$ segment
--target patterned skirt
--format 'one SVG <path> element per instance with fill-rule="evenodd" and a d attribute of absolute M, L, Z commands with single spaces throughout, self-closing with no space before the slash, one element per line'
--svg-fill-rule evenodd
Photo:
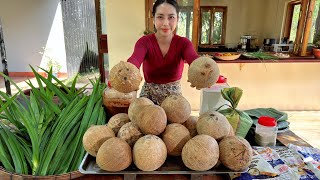
<path fill-rule="evenodd" d="M 145 97 L 151 100 L 157 105 L 161 105 L 162 101 L 167 97 L 174 94 L 177 95 L 177 94 L 180 95 L 182 94 L 180 80 L 172 82 L 165 84 L 161 84 L 149 83 L 145 82 L 142 88 L 140 95 L 140 97 Z"/>

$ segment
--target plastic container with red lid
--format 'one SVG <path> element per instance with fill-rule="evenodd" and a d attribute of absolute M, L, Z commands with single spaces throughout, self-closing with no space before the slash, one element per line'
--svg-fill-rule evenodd
<path fill-rule="evenodd" d="M 255 135 L 255 140 L 258 145 L 263 146 L 274 146 L 276 145 L 277 131 L 278 130 L 277 126 L 277 122 L 274 118 L 266 116 L 262 116 L 258 119 L 258 123 L 256 124 Z"/>

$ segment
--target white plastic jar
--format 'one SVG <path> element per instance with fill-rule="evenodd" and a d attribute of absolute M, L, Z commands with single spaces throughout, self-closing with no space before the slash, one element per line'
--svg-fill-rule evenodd
<path fill-rule="evenodd" d="M 275 146 L 276 144 L 277 132 L 278 128 L 277 127 L 277 123 L 275 119 L 271 117 L 266 116 L 262 116 L 258 119 L 258 123 L 256 124 L 255 135 L 255 139 L 256 143 L 260 146 Z"/>
<path fill-rule="evenodd" d="M 223 76 L 221 74 L 217 82 L 213 86 L 206 88 L 201 89 L 200 104 L 200 109 L 199 113 L 200 115 L 206 112 L 211 111 L 216 111 L 219 107 L 229 103 L 228 101 L 224 99 L 221 93 L 221 90 L 225 88 L 228 88 L 229 86 L 227 83 L 227 79 Z M 227 106 L 226 106 L 224 107 L 220 108 L 223 109 L 227 108 Z"/>

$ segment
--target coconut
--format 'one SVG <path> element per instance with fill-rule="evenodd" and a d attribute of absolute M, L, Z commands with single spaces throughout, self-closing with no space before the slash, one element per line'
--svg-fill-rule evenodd
<path fill-rule="evenodd" d="M 190 133 L 186 127 L 182 125 L 177 123 L 173 123 L 168 125 L 167 126 L 163 134 L 162 133 L 162 138 L 167 148 L 168 154 L 174 156 L 180 156 L 181 154 L 182 149 L 186 142 L 190 140 L 191 136 L 190 137 Z"/>
<path fill-rule="evenodd" d="M 120 171 L 126 169 L 132 162 L 132 155 L 131 148 L 127 142 L 119 138 L 115 137 L 113 137 L 104 142 L 97 153 L 96 160 L 97 165 L 102 169 L 108 171 Z"/>
<path fill-rule="evenodd" d="M 190 136 L 193 137 L 197 135 L 198 134 L 197 131 L 196 127 L 198 119 L 198 117 L 194 116 L 190 116 L 183 124 L 189 131 L 190 132 Z"/>
<path fill-rule="evenodd" d="M 185 98 L 181 95 L 169 95 L 161 104 L 161 106 L 165 111 L 169 122 L 174 123 L 179 123 L 181 124 L 185 122 L 189 117 L 191 113 L 191 108 L 190 104 L 187 100 L 186 98 Z"/>
<path fill-rule="evenodd" d="M 142 77 L 138 68 L 134 65 L 132 63 L 126 62 L 121 61 L 121 62 L 117 64 L 110 70 L 109 79 L 110 83 L 112 87 L 113 88 L 120 92 L 127 93 L 134 91 L 138 91 L 140 83 L 142 79 Z"/>
<path fill-rule="evenodd" d="M 153 105 L 154 103 L 149 99 L 145 97 L 141 97 L 139 98 L 138 98 L 132 101 L 129 107 L 128 112 L 129 119 L 133 122 L 136 123 L 136 116 L 137 118 L 138 110 L 141 109 L 137 107 L 141 106 L 148 105 Z"/>
<path fill-rule="evenodd" d="M 139 112 L 137 118 L 139 119 L 137 122 L 137 124 L 143 134 L 149 134 L 158 135 L 162 133 L 165 129 L 167 124 L 167 117 L 165 111 L 160 106 L 156 105 L 149 105 L 140 107 L 138 109 Z"/>
<path fill-rule="evenodd" d="M 111 128 L 105 125 L 94 125 L 89 128 L 88 128 L 84 134 L 83 139 L 83 146 L 84 148 L 90 155 L 95 156 L 96 156 L 99 149 L 102 144 L 108 139 L 112 137 L 115 137 L 115 135 Z"/>
<path fill-rule="evenodd" d="M 182 154 L 181 154 L 183 162 L 188 168 L 197 171 L 205 171 L 210 169 L 215 166 L 218 161 L 219 157 L 219 148 L 218 144 L 216 140 L 210 136 L 206 135 L 197 135 L 188 141 L 185 145 L 182 150 Z"/>
<path fill-rule="evenodd" d="M 128 114 L 124 113 L 119 113 L 115 115 L 110 118 L 107 124 L 107 126 L 111 128 L 114 132 L 116 134 L 118 134 L 118 132 L 123 125 L 129 122 L 130 122 L 130 120 L 128 116 Z"/>
<path fill-rule="evenodd" d="M 209 57 L 199 57 L 190 64 L 188 72 L 188 82 L 192 83 L 191 84 L 191 87 L 196 87 L 196 89 L 206 88 L 211 86 L 215 84 L 219 77 L 220 73 L 220 71 L 217 64 L 214 60 Z"/>
<path fill-rule="evenodd" d="M 252 159 L 253 154 L 252 149 L 248 141 L 241 137 L 237 136 L 227 136 L 222 139 L 219 143 L 219 145 L 220 159 L 223 165 L 232 170 L 237 171 L 243 170 L 247 168 L 250 164 Z"/>
<path fill-rule="evenodd" d="M 230 126 L 231 126 L 226 117 L 222 114 L 216 111 L 210 111 L 212 112 L 207 112 L 201 115 L 200 116 L 197 123 L 197 130 L 198 134 L 205 134 L 210 136 L 214 138 L 218 141 L 222 139 L 224 137 L 228 135 L 230 130 Z"/>
<path fill-rule="evenodd" d="M 162 166 L 165 161 L 167 157 L 167 149 L 165 143 L 158 137 L 154 135 L 146 135 L 137 140 L 133 148 L 133 159 L 134 163 L 140 170 L 145 171 L 153 171 L 157 169 Z"/>
<path fill-rule="evenodd" d="M 140 132 L 140 131 L 137 125 L 132 122 L 129 122 L 127 123 L 121 127 L 118 133 L 117 137 L 118 137 L 124 140 L 132 147 L 137 140 L 144 135 Z"/>

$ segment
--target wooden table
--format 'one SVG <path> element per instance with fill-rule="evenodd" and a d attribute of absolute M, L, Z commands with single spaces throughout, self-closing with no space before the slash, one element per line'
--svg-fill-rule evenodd
<path fill-rule="evenodd" d="M 153 179 L 161 180 L 174 179 L 183 180 L 187 180 L 191 179 L 196 180 L 221 180 L 230 179 L 228 175 L 229 174 L 209 175 L 205 175 L 201 176 L 197 175 L 198 176 L 188 174 L 180 175 L 182 174 L 172 175 L 173 174 L 163 175 L 149 174 L 147 175 L 136 175 L 136 179 L 141 180 L 155 180 Z M 278 134 L 277 139 L 277 141 L 286 146 L 291 143 L 296 145 L 312 147 L 311 145 L 302 139 L 293 132 L 290 130 Z M 125 179 L 123 175 L 84 175 L 84 176 L 77 179 L 78 180 L 103 180 L 107 179 L 120 180 L 124 179 L 127 180 L 134 178 L 135 177 L 131 177 L 133 178 L 127 177 Z"/>

